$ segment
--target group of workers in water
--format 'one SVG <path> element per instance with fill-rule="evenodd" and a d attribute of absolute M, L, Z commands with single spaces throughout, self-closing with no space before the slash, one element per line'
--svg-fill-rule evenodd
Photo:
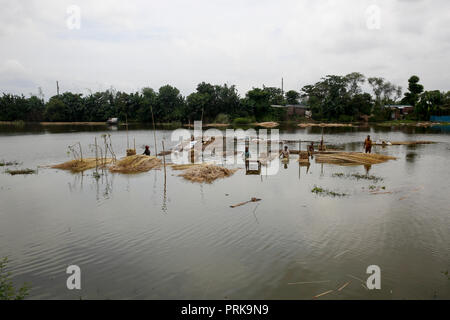
<path fill-rule="evenodd" d="M 364 146 L 363 148 L 366 154 L 367 153 L 371 153 L 372 145 L 373 143 L 371 139 L 370 135 L 368 135 L 364 142 Z M 280 155 L 279 157 L 283 159 L 288 160 L 290 156 L 290 152 L 288 146 L 284 146 L 284 149 L 280 151 Z M 248 145 L 247 147 L 246 145 L 244 154 L 245 162 L 246 169 L 248 170 L 249 166 L 249 161 L 251 157 L 251 156 Z M 312 143 L 307 147 L 308 157 L 312 159 L 315 151 L 314 142 L 310 142 Z M 143 153 L 143 155 L 151 156 L 150 155 L 150 148 L 147 144 Z M 319 151 L 324 151 L 325 149 L 323 142 L 323 140 L 322 139 L 319 145 Z M 192 142 L 194 139 L 192 135 L 191 140 Z"/>
<path fill-rule="evenodd" d="M 364 142 L 363 150 L 367 153 L 371 153 L 373 143 L 371 139 L 370 135 L 368 135 Z M 280 151 L 280 155 L 279 156 L 280 158 L 285 160 L 289 160 L 290 154 L 290 152 L 288 146 L 284 146 L 284 149 Z M 248 145 L 247 147 L 246 145 L 244 154 L 246 169 L 247 171 L 249 167 L 249 163 L 251 156 Z M 311 142 L 309 146 L 307 147 L 308 159 L 310 156 L 312 160 L 313 159 L 315 151 L 314 142 Z M 319 151 L 325 151 L 325 147 L 322 140 L 319 145 Z"/>

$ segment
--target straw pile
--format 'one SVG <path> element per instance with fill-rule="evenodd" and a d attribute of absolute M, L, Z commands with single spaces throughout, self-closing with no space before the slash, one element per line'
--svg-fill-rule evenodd
<path fill-rule="evenodd" d="M 161 167 L 161 160 L 153 156 L 139 155 L 129 156 L 124 158 L 119 161 L 114 165 L 109 168 L 111 172 L 129 173 L 133 173 L 146 172 L 152 169 Z"/>
<path fill-rule="evenodd" d="M 101 167 L 112 162 L 112 159 L 109 158 L 105 160 L 105 159 L 88 158 L 84 158 L 82 159 L 73 160 L 60 164 L 51 166 L 51 168 L 59 169 L 68 170 L 75 172 L 80 172 L 91 169 L 95 168 L 96 166 Z"/>
<path fill-rule="evenodd" d="M 191 164 L 172 164 L 171 167 L 174 170 L 185 170 L 194 167 L 204 165 L 202 164 L 195 164 L 189 163 Z"/>
<path fill-rule="evenodd" d="M 309 155 L 307 151 L 301 151 L 299 154 L 299 160 L 302 160 L 309 159 Z"/>
<path fill-rule="evenodd" d="M 257 123 L 254 125 L 266 128 L 274 128 L 279 126 L 279 123 L 275 122 L 264 122 L 260 123 Z"/>
<path fill-rule="evenodd" d="M 393 160 L 397 159 L 394 157 L 378 154 L 370 154 L 351 152 L 348 153 L 342 152 L 338 153 L 322 154 L 317 154 L 315 158 L 317 163 L 325 163 L 341 165 L 369 165 L 383 163 L 389 160 Z"/>
<path fill-rule="evenodd" d="M 211 183 L 217 179 L 222 178 L 228 177 L 234 174 L 237 169 L 228 169 L 223 167 L 212 165 L 197 165 L 199 166 L 194 166 L 188 169 L 182 174 L 179 175 L 193 182 L 197 182 L 201 183 L 205 182 L 207 183 Z"/>
<path fill-rule="evenodd" d="M 309 166 L 310 164 L 310 163 L 309 159 L 299 159 L 298 161 L 300 166 Z"/>
<path fill-rule="evenodd" d="M 130 156 L 136 155 L 136 150 L 134 149 L 127 149 L 126 151 L 127 157 Z"/>

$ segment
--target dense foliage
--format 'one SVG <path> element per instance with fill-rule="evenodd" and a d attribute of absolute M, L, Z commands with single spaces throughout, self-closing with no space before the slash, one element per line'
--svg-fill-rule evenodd
<path fill-rule="evenodd" d="M 394 85 L 382 78 L 367 78 L 362 74 L 355 72 L 345 76 L 329 75 L 312 85 L 306 85 L 298 92 L 294 90 L 283 92 L 280 88 L 271 87 L 253 88 L 242 97 L 238 93 L 234 85 L 214 85 L 203 82 L 197 85 L 196 91 L 184 98 L 178 89 L 169 85 L 162 86 L 158 91 L 144 87 L 140 92 L 126 93 L 112 89 L 85 95 L 77 93 L 66 92 L 52 97 L 46 102 L 41 98 L 34 95 L 28 98 L 22 95 L 3 94 L 0 98 L 0 121 L 77 121 L 88 122 L 103 121 L 116 116 L 122 121 L 151 122 L 153 117 L 156 123 L 175 122 L 190 122 L 201 119 L 205 122 L 227 123 L 229 122 L 242 123 L 254 121 L 274 121 L 286 119 L 286 110 L 278 108 L 271 108 L 271 105 L 287 105 L 304 104 L 312 110 L 313 118 L 317 120 L 336 121 L 354 121 L 366 116 L 376 120 L 388 120 L 391 112 L 383 106 L 389 104 L 409 104 L 415 107 L 414 118 L 419 119 L 428 119 L 430 115 L 448 114 L 450 106 L 450 92 L 445 93 L 438 91 L 425 91 L 418 76 L 412 76 L 409 80 L 408 90 L 401 100 L 402 88 Z M 367 83 L 368 88 L 372 89 L 372 94 L 363 91 L 363 86 Z"/>

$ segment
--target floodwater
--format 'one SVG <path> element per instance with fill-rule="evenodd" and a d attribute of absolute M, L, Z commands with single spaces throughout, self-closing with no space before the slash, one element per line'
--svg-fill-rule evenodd
<path fill-rule="evenodd" d="M 231 177 L 208 184 L 190 183 L 177 175 L 181 172 L 168 169 L 165 181 L 163 169 L 135 175 L 105 174 L 97 181 L 90 171 L 80 174 L 40 167 L 36 175 L 12 176 L 0 171 L 0 256 L 8 256 L 15 284 L 27 282 L 32 286 L 29 298 L 40 299 L 310 299 L 323 292 L 335 290 L 319 299 L 450 299 L 450 280 L 442 273 L 450 268 L 450 132 L 447 127 L 419 128 L 367 128 L 325 128 L 324 135 L 326 143 L 349 150 L 361 150 L 365 136 L 395 141 L 430 140 L 440 143 L 430 145 L 375 147 L 374 152 L 396 156 L 398 160 L 371 166 L 343 167 L 312 162 L 309 168 L 299 167 L 295 156 L 274 175 L 246 175 L 242 168 Z M 126 130 L 102 127 L 34 127 L 14 128 L 0 127 L 0 160 L 23 162 L 18 168 L 31 168 L 68 161 L 67 146 L 80 142 L 88 154 L 93 154 L 88 145 L 105 133 L 110 133 L 116 153 L 123 154 L 126 148 Z M 320 140 L 321 128 L 285 128 L 280 130 L 280 138 L 290 140 Z M 153 146 L 153 132 L 149 128 L 138 127 L 129 129 L 130 145 L 135 139 L 138 153 L 144 143 Z M 82 290 L 68 290 L 66 269 L 70 264 L 81 267 Z M 381 290 L 368 290 L 365 286 L 370 264 L 381 268 Z M 349 195 L 345 197 L 320 196 L 311 192 L 315 185 Z M 332 174 L 365 174 L 369 168 L 369 174 L 382 178 L 379 182 L 341 177 Z M 165 139 L 168 148 L 176 143 L 170 141 L 171 130 L 160 129 L 156 132 L 158 141 Z M 229 206 L 253 197 L 263 200 L 233 209 Z M 381 194 L 370 194 L 373 185 L 383 188 Z"/>

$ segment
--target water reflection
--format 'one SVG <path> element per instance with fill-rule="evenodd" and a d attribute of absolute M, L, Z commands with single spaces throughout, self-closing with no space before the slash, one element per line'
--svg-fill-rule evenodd
<path fill-rule="evenodd" d="M 417 153 L 413 152 L 408 152 L 406 155 L 406 161 L 410 163 L 414 163 L 415 162 L 417 157 Z"/>
<path fill-rule="evenodd" d="M 83 189 L 85 180 L 87 178 L 90 185 L 95 187 L 96 193 L 96 199 L 97 201 L 110 199 L 113 191 L 113 178 L 109 174 L 107 170 L 103 170 L 98 173 L 98 176 L 94 175 L 93 172 L 83 173 L 84 172 L 70 174 L 73 178 L 72 182 L 68 182 L 69 193 L 80 193 L 84 191 Z"/>
<path fill-rule="evenodd" d="M 448 135 L 408 136 L 406 127 L 393 132 L 381 127 L 380 135 L 395 141 L 420 140 L 436 140 L 442 143 L 409 148 L 405 146 L 377 147 L 376 151 L 395 156 L 399 160 L 371 166 L 342 167 L 310 161 L 310 165 L 295 165 L 298 156 L 293 155 L 287 168 L 281 167 L 276 176 L 269 176 L 267 167 L 261 169 L 260 177 L 246 175 L 244 170 L 237 171 L 232 177 L 201 185 L 184 181 L 177 172 L 157 170 L 135 175 L 112 174 L 106 171 L 96 180 L 90 171 L 80 174 L 44 169 L 37 176 L 21 177 L 1 176 L 2 183 L 12 188 L 0 191 L 0 256 L 7 255 L 18 262 L 11 268 L 19 279 L 33 284 L 32 298 L 77 298 L 65 288 L 65 265 L 81 263 L 87 280 L 82 292 L 83 298 L 152 299 L 221 298 L 228 297 L 240 299 L 308 299 L 329 289 L 327 284 L 313 284 L 300 287 L 286 285 L 291 282 L 319 280 L 330 280 L 334 288 L 341 287 L 344 276 L 352 274 L 364 280 L 367 264 L 377 264 L 389 273 L 383 283 L 384 290 L 374 295 L 355 281 L 341 292 L 328 296 L 332 299 L 425 299 L 436 290 L 438 297 L 448 298 L 450 294 L 441 274 L 450 258 L 448 248 L 450 229 L 448 210 L 449 178 L 449 152 Z M 65 148 L 76 140 L 86 145 L 92 141 L 93 133 L 77 134 L 0 136 L 2 157 L 23 161 L 24 167 L 66 161 Z M 368 129 L 324 129 L 325 141 L 348 150 L 360 151 Z M 321 128 L 302 130 L 292 128 L 279 135 L 286 140 L 318 141 L 321 137 Z M 336 191 L 350 193 L 348 198 L 318 197 L 310 192 L 315 184 Z M 351 174 L 364 173 L 384 178 L 384 183 L 333 177 L 333 173 Z M 115 150 L 125 150 L 125 134 L 120 126 L 114 136 Z M 255 195 L 263 201 L 232 209 L 228 206 L 249 199 Z M 152 137 L 147 130 L 133 132 L 138 144 Z M 370 196 L 367 191 L 372 184 L 386 187 L 386 192 Z M 170 131 L 157 131 L 158 142 L 170 136 Z M 18 150 L 17 145 L 28 145 L 28 153 Z M 232 146 L 227 149 L 230 156 L 235 156 Z"/>

